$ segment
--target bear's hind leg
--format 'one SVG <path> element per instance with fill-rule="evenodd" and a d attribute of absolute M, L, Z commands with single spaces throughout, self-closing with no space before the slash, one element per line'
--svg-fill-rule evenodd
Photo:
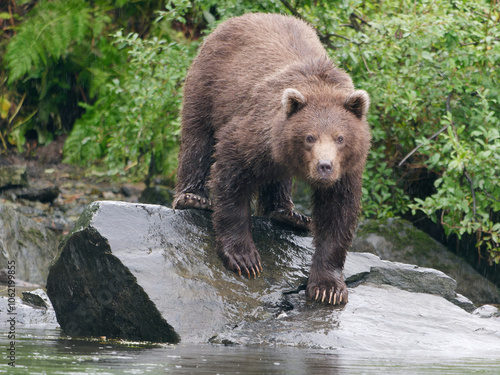
<path fill-rule="evenodd" d="M 310 229 L 311 220 L 308 216 L 300 214 L 294 210 L 294 206 L 291 198 L 292 182 L 292 178 L 279 182 L 275 182 L 262 185 L 259 189 L 256 208 L 256 215 L 261 216 L 267 216 L 273 219 L 298 228 L 307 230 Z"/>
<path fill-rule="evenodd" d="M 181 146 L 179 156 L 179 163 L 177 171 L 177 180 L 176 193 L 172 207 L 179 209 L 192 208 L 206 210 L 212 210 L 212 203 L 209 197 L 207 182 L 210 172 L 210 168 L 213 161 L 212 157 L 215 141 L 212 133 L 206 124 L 198 123 L 190 124 L 184 121 L 182 129 L 181 140 Z"/>

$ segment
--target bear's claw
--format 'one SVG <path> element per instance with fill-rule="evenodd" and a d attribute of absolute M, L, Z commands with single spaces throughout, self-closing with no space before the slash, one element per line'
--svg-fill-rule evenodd
<path fill-rule="evenodd" d="M 310 217 L 302 214 L 298 213 L 292 209 L 279 209 L 274 211 L 269 214 L 269 217 L 275 220 L 280 221 L 298 228 L 302 229 L 309 230 L 312 222 Z"/>
<path fill-rule="evenodd" d="M 262 271 L 262 267 L 259 254 L 256 251 L 253 258 L 248 254 L 224 254 L 223 257 L 226 267 L 233 272 L 237 272 L 240 277 L 244 273 L 249 279 L 253 277 L 254 279 L 258 277 Z"/>
<path fill-rule="evenodd" d="M 316 287 L 315 290 L 314 295 L 311 299 L 315 301 L 328 304 L 337 305 L 346 304 L 348 301 L 348 295 L 346 290 L 341 291 L 331 288 L 329 293 L 327 289 Z"/>
<path fill-rule="evenodd" d="M 173 209 L 184 209 L 193 208 L 203 210 L 212 210 L 212 204 L 211 200 L 202 196 L 192 193 L 179 193 L 175 198 L 172 205 Z"/>

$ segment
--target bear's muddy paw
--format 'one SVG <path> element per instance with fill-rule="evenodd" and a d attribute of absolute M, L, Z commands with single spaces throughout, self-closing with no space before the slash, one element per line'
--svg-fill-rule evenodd
<path fill-rule="evenodd" d="M 232 252 L 230 253 L 224 252 L 221 256 L 227 269 L 237 273 L 241 276 L 242 274 L 249 278 L 260 276 L 260 272 L 262 272 L 262 268 L 260 256 L 256 249 L 251 249 L 253 250 L 244 253 L 238 252 Z"/>
<path fill-rule="evenodd" d="M 298 213 L 292 209 L 279 209 L 270 213 L 269 217 L 273 219 L 304 230 L 309 230 L 311 226 L 311 218 L 305 215 Z"/>
<path fill-rule="evenodd" d="M 202 196 L 196 194 L 190 193 L 183 193 L 176 195 L 172 205 L 173 209 L 184 209 L 193 208 L 203 210 L 212 210 L 212 204 L 211 200 Z"/>
<path fill-rule="evenodd" d="M 316 301 L 322 303 L 334 305 L 340 305 L 348 303 L 348 294 L 347 287 L 342 277 L 333 279 L 316 282 L 310 282 L 309 280 L 306 290 L 306 295 L 309 300 Z"/>

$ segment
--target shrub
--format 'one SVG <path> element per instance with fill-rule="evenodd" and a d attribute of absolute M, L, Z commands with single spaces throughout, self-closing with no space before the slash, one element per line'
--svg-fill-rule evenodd
<path fill-rule="evenodd" d="M 87 112 L 76 122 L 72 132 L 66 141 L 64 151 L 66 161 L 86 165 L 98 161 L 102 162 L 108 175 L 123 174 L 127 172 L 133 177 L 143 177 L 148 174 L 148 169 L 153 168 L 155 173 L 172 174 L 176 166 L 179 125 L 179 112 L 181 101 L 181 84 L 196 48 L 196 43 L 184 44 L 155 37 L 148 39 L 139 38 L 138 34 L 132 33 L 125 36 L 120 31 L 114 35 L 114 44 L 126 51 L 129 57 L 125 68 L 100 89 L 97 102 L 91 106 L 86 106 Z"/>

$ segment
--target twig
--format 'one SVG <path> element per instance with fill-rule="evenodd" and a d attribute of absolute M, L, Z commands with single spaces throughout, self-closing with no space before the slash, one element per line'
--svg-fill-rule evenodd
<path fill-rule="evenodd" d="M 490 194 L 487 192 L 483 190 L 483 193 L 489 198 L 495 201 L 500 202 L 500 199 L 498 199 L 494 197 Z"/>
<path fill-rule="evenodd" d="M 408 154 L 404 157 L 398 165 L 398 167 L 401 167 L 407 159 L 413 155 L 418 149 L 424 145 L 425 144 L 421 144 L 416 147 Z M 430 140 L 431 140 L 435 138 L 449 127 L 449 124 L 448 124 L 445 126 L 437 132 L 432 135 L 432 136 L 427 139 Z"/>
<path fill-rule="evenodd" d="M 402 166 L 406 160 L 414 154 L 418 149 L 424 145 L 425 144 L 421 144 L 416 147 L 408 154 L 404 157 L 398 165 L 398 168 Z M 431 140 L 435 138 L 449 127 L 450 124 L 448 124 L 442 128 L 437 132 L 432 135 L 432 136 L 427 139 Z M 446 102 L 446 110 L 451 113 L 450 104 L 451 99 L 453 91 L 452 93 L 451 91 L 448 95 Z M 457 140 L 458 142 L 458 137 Z"/>
<path fill-rule="evenodd" d="M 360 50 L 360 54 L 364 63 L 365 67 L 366 68 L 369 75 L 372 76 L 373 74 L 373 73 L 369 68 L 366 60 L 362 52 Z"/>
<path fill-rule="evenodd" d="M 281 0 L 282 4 L 295 16 L 300 19 L 304 20 L 304 19 L 290 3 L 286 0 Z"/>
<path fill-rule="evenodd" d="M 473 181 L 469 174 L 468 173 L 466 168 L 464 165 L 464 174 L 470 185 L 473 202 L 473 217 L 475 221 L 478 221 L 477 216 L 476 202 L 475 191 Z M 454 91 L 450 92 L 447 98 L 446 105 L 446 109 L 448 113 L 451 113 L 451 108 L 450 103 L 453 92 Z M 453 130 L 454 135 L 458 146 L 459 140 L 458 135 L 455 129 L 454 124 L 452 119 L 450 117 L 450 124 Z"/>
<path fill-rule="evenodd" d="M 476 221 L 478 221 L 476 215 L 477 210 L 476 209 L 476 202 L 475 191 L 473 181 L 464 166 L 464 172 L 465 176 L 469 182 L 472 194 L 473 202 L 473 216 Z"/>
<path fill-rule="evenodd" d="M 332 33 L 333 34 L 328 34 L 326 35 L 322 33 L 316 28 L 315 29 L 321 42 L 325 44 L 331 49 L 336 49 L 336 48 L 332 43 L 329 38 L 333 36 L 344 39 L 348 41 L 359 45 L 360 43 L 352 41 L 352 40 L 344 36 Z M 302 20 L 308 22 L 287 0 L 280 0 L 283 5 L 296 17 Z"/>

